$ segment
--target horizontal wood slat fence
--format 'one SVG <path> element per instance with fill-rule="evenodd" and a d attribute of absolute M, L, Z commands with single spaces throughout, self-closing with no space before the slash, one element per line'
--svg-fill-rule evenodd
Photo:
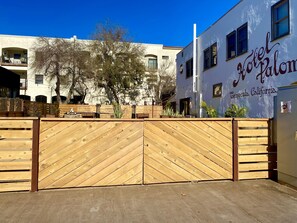
<path fill-rule="evenodd" d="M 40 189 L 65 188 L 116 185 L 132 185 L 197 181 L 212 180 L 241 180 L 248 179 L 269 178 L 276 168 L 276 149 L 271 144 L 271 120 L 265 119 L 66 119 L 52 118 L 32 119 L 10 118 L 0 118 L 0 191 L 8 191 L 27 190 L 36 191 Z"/>
<path fill-rule="evenodd" d="M 59 107 L 59 117 L 63 117 L 65 113 L 69 112 L 72 108 L 74 112 L 79 113 L 96 113 L 96 112 L 100 113 L 100 118 L 105 119 L 107 119 L 112 118 L 114 113 L 112 105 L 102 105 L 98 106 L 94 105 L 86 105 L 66 104 L 60 104 Z M 153 105 L 155 106 L 143 106 L 140 105 L 136 106 L 136 114 L 147 114 L 149 118 L 159 118 L 163 111 L 163 107 L 161 106 Z M 123 112 L 123 117 L 121 118 L 127 119 L 131 119 L 132 115 L 132 106 L 130 105 L 122 105 L 121 108 Z"/>
<path fill-rule="evenodd" d="M 76 113 L 82 114 L 82 117 L 87 118 L 95 118 L 96 114 L 100 114 L 100 118 L 105 119 L 109 119 L 114 117 L 113 105 L 92 105 L 70 104 L 53 104 L 37 102 L 29 101 L 17 98 L 4 98 L 0 97 L 0 117 L 62 117 L 68 112 L 72 109 Z M 135 113 L 136 117 L 138 117 L 137 115 L 147 118 L 159 118 L 163 111 L 163 107 L 156 105 L 152 106 L 150 105 L 137 105 Z M 123 119 L 132 119 L 132 105 L 122 105 L 121 108 L 123 112 Z"/>
<path fill-rule="evenodd" d="M 29 190 L 31 189 L 32 169 L 33 127 L 33 123 L 40 120 L 36 119 L 0 119 L 0 191 L 8 191 Z"/>
<path fill-rule="evenodd" d="M 0 117 L 39 117 L 54 116 L 52 117 L 58 116 L 58 104 L 53 104 L 37 102 L 22 100 L 24 99 L 14 98 L 0 98 Z"/>
<path fill-rule="evenodd" d="M 235 120 L 237 128 L 236 131 L 238 131 L 238 166 L 239 180 L 246 179 L 269 178 L 275 178 L 277 174 L 276 175 L 277 162 L 276 147 L 272 145 L 272 120 Z"/>

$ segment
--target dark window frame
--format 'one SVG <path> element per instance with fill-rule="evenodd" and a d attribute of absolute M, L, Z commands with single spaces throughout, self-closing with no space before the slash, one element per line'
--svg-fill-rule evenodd
<path fill-rule="evenodd" d="M 169 60 L 169 56 L 165 55 L 163 55 L 162 58 L 162 60 Z"/>
<path fill-rule="evenodd" d="M 208 48 L 204 50 L 204 70 L 206 70 L 210 68 L 211 66 L 211 49 L 209 46 Z"/>
<path fill-rule="evenodd" d="M 35 74 L 35 84 L 40 85 L 42 85 L 44 82 L 44 75 L 40 74 Z"/>
<path fill-rule="evenodd" d="M 37 95 L 36 97 L 35 95 L 35 100 L 36 102 L 47 103 L 47 96 L 43 95 Z"/>
<path fill-rule="evenodd" d="M 210 69 L 211 68 L 217 65 L 217 42 L 211 45 L 211 46 L 204 50 L 204 70 Z M 214 52 L 214 48 L 215 46 L 215 50 Z"/>
<path fill-rule="evenodd" d="M 186 62 L 186 78 L 189 78 L 193 76 L 193 58 L 192 58 L 187 61 Z"/>
<path fill-rule="evenodd" d="M 217 48 L 217 42 L 211 45 L 213 46 L 209 47 L 211 48 L 211 67 L 213 67 L 217 65 L 217 59 L 218 55 L 217 51 L 218 53 Z M 215 47 L 216 49 L 214 54 L 214 52 L 213 48 Z"/>
<path fill-rule="evenodd" d="M 289 0 L 282 0 L 278 2 L 271 7 L 271 25 L 272 37 L 272 41 L 283 37 L 290 34 L 290 4 Z M 285 33 L 281 35 L 276 36 L 276 25 L 285 20 L 288 20 L 287 24 L 288 28 L 288 31 Z M 280 8 L 282 6 L 287 3 L 288 3 L 287 14 L 287 16 L 286 16 L 281 19 L 277 21 L 276 20 L 276 9 Z"/>
<path fill-rule="evenodd" d="M 237 56 L 239 56 L 247 52 L 248 50 L 248 23 L 243 24 L 242 26 L 237 29 L 237 39 L 236 37 L 237 43 Z M 245 39 L 240 40 L 240 37 L 239 32 L 244 31 L 242 30 L 246 29 L 246 35 Z M 244 41 L 246 41 L 246 48 L 244 51 L 244 46 L 243 48 L 241 43 Z"/>
<path fill-rule="evenodd" d="M 226 56 L 227 60 L 230 60 L 236 57 L 237 55 L 237 48 L 236 50 L 237 46 L 236 32 L 235 30 L 233 31 L 226 36 L 226 40 L 227 46 L 226 48 L 227 52 L 226 51 L 227 55 Z M 229 44 L 229 37 L 230 39 L 232 35 L 233 36 L 234 34 L 234 41 L 235 39 L 234 46 L 232 44 L 232 47 L 234 47 L 235 53 L 233 57 L 231 54 L 231 50 L 229 54 L 230 47 Z"/>
<path fill-rule="evenodd" d="M 156 58 L 148 58 L 148 69 L 151 70 L 157 70 L 158 68 L 158 59 Z M 154 63 L 149 63 L 152 62 Z"/>

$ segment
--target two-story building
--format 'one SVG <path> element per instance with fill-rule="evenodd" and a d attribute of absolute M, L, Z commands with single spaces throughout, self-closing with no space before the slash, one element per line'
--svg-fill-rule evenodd
<path fill-rule="evenodd" d="M 248 117 L 273 117 L 274 99 L 277 94 L 278 87 L 290 85 L 297 81 L 297 52 L 294 48 L 297 44 L 297 31 L 295 25 L 297 21 L 297 0 L 242 0 L 199 36 L 194 38 L 192 42 L 177 55 L 177 109 L 181 112 L 198 116 L 202 116 L 201 105 L 202 100 L 216 109 L 221 117 L 231 104 L 248 107 Z M 197 58 L 194 62 L 192 57 Z"/>
<path fill-rule="evenodd" d="M 0 35 L 0 44 L 1 66 L 19 75 L 20 75 L 20 97 L 33 101 L 52 102 L 55 98 L 55 81 L 51 81 L 42 73 L 38 73 L 31 67 L 35 56 L 35 53 L 33 49 L 37 41 L 38 37 L 26 36 L 4 35 Z M 177 53 L 183 48 L 177 47 L 168 47 L 161 44 L 147 44 L 141 43 L 145 50 L 144 62 L 148 68 L 148 70 L 157 70 L 162 63 L 169 62 L 171 65 L 167 72 L 175 74 L 175 61 Z M 96 90 L 92 90 L 86 97 L 85 102 L 92 104 L 101 103 L 105 101 L 104 95 L 97 94 Z M 138 104 L 150 104 L 152 100 L 151 96 L 147 96 L 143 90 L 141 97 L 139 97 Z M 76 41 L 84 41 L 86 44 L 92 40 L 84 40 L 76 39 Z M 64 93 L 62 88 L 62 98 L 66 96 L 66 90 Z M 75 36 L 68 40 L 73 40 Z"/>

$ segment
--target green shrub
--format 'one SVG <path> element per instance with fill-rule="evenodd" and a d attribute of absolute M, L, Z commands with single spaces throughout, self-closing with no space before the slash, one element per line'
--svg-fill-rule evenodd
<path fill-rule="evenodd" d="M 205 111 L 207 115 L 207 117 L 212 118 L 218 117 L 218 114 L 216 109 L 215 109 L 211 106 L 207 105 L 207 103 L 203 101 L 202 102 L 201 107 L 202 105 L 202 107 Z"/>
<path fill-rule="evenodd" d="M 114 117 L 117 118 L 122 118 L 123 114 L 123 112 L 121 108 L 121 105 L 117 103 L 113 103 Z"/>
<path fill-rule="evenodd" d="M 175 117 L 179 118 L 184 117 L 184 114 L 179 114 L 178 112 L 174 112 L 174 111 L 170 104 L 166 104 L 165 109 L 163 109 L 162 114 L 162 115 L 171 117 Z"/>
<path fill-rule="evenodd" d="M 231 104 L 230 107 L 228 107 L 225 113 L 225 117 L 237 117 L 242 118 L 246 117 L 247 109 L 246 107 L 241 107 L 235 104 Z"/>

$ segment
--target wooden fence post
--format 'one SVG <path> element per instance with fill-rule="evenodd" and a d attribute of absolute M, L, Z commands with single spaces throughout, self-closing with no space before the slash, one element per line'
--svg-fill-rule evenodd
<path fill-rule="evenodd" d="M 239 157 L 238 150 L 238 120 L 233 119 L 232 122 L 232 137 L 233 155 L 233 181 L 238 181 L 239 179 L 239 164 L 238 155 Z"/>
<path fill-rule="evenodd" d="M 39 164 L 39 143 L 40 125 L 40 120 L 39 118 L 33 120 L 33 128 L 32 147 L 32 161 L 31 180 L 31 192 L 35 192 L 38 191 L 38 182 Z"/>

